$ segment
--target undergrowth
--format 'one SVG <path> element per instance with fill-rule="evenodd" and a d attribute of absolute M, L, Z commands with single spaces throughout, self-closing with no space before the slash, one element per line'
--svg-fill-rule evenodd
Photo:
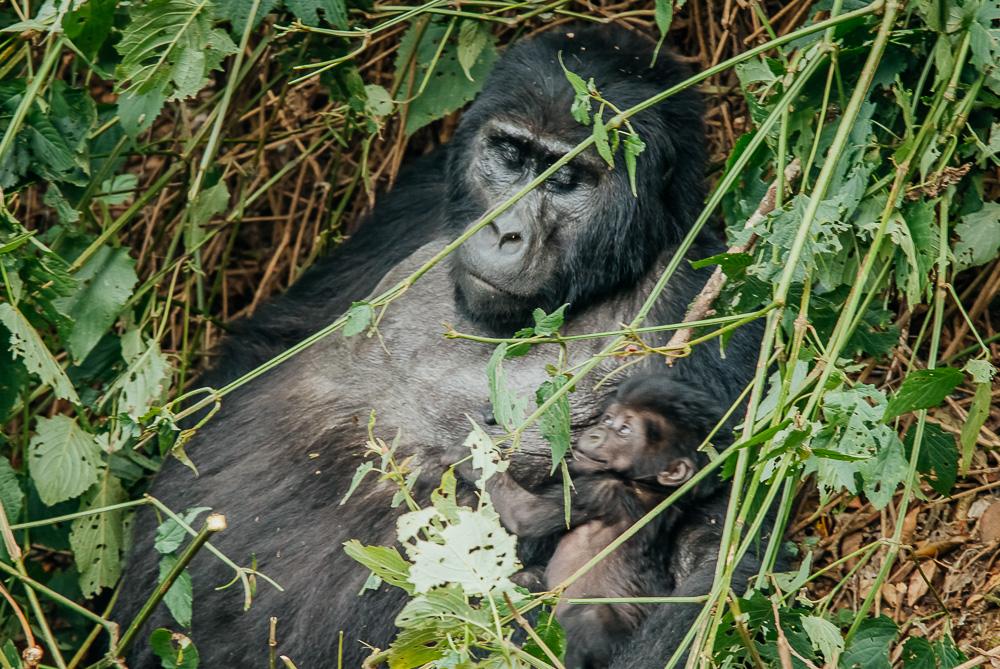
<path fill-rule="evenodd" d="M 198 462 L 178 422 L 334 330 L 361 336 L 422 272 L 362 303 L 290 352 L 221 389 L 201 389 L 192 379 L 225 324 L 298 275 L 395 174 L 412 137 L 431 145 L 448 136 L 455 111 L 475 96 L 503 40 L 569 20 L 617 20 L 660 37 L 679 25 L 700 40 L 701 74 L 631 109 L 619 109 L 592 84 L 566 72 L 578 99 L 567 112 L 594 132 L 537 180 L 586 149 L 641 172 L 643 143 L 628 117 L 687 86 L 705 85 L 716 98 L 713 146 L 726 146 L 711 196 L 682 248 L 705 226 L 723 220 L 731 249 L 700 262 L 719 271 L 685 328 L 665 347 L 647 346 L 642 333 L 647 305 L 598 356 L 564 369 L 560 314 L 537 313 L 535 324 L 497 345 L 489 370 L 495 416 L 509 434 L 497 443 L 473 425 L 467 443 L 483 482 L 506 465 L 501 453 L 536 421 L 553 446 L 553 467 L 568 451 L 571 393 L 606 356 L 659 356 L 681 366 L 691 346 L 723 346 L 731 329 L 760 318 L 766 332 L 738 437 L 701 475 L 725 475 L 733 487 L 715 583 L 688 638 L 694 665 L 734 667 L 954 667 L 968 660 L 948 622 L 929 637 L 879 612 L 883 589 L 899 560 L 915 560 L 902 520 L 921 499 L 948 496 L 959 479 L 986 462 L 991 416 L 996 335 L 988 318 L 1000 243 L 997 167 L 1000 148 L 1000 6 L 988 0 L 798 2 L 772 12 L 757 3 L 712 14 L 683 3 L 432 2 L 412 7 L 335 0 L 99 0 L 0 6 L 0 342 L 0 477 L 1 667 L 112 665 L 130 643 L 151 643 L 166 668 L 198 666 L 197 631 L 186 636 L 194 606 L 186 563 L 225 522 L 205 509 L 167 509 L 141 492 L 164 456 Z M 502 530 L 485 493 L 476 508 L 458 507 L 451 472 L 429 502 L 408 495 L 409 472 L 373 434 L 352 490 L 378 476 L 395 482 L 408 512 L 400 518 L 400 550 L 351 542 L 345 549 L 383 581 L 404 589 L 413 598 L 396 620 L 401 634 L 369 661 L 393 666 L 559 666 L 564 644 L 558 625 L 546 613 L 531 627 L 521 614 L 552 604 L 560 589 L 534 596 L 512 586 L 515 541 Z M 132 509 L 154 504 L 164 518 L 156 544 L 175 628 L 136 639 L 141 620 L 109 622 Z M 817 490 L 820 505 L 859 499 L 890 520 L 883 535 L 824 566 L 814 565 L 809 540 L 788 547 L 782 538 L 804 490 Z M 552 347 L 553 376 L 532 399 L 513 397 L 503 383 L 503 360 L 532 346 Z M 749 549 L 762 549 L 766 561 L 747 594 L 730 592 L 733 568 Z M 852 607 L 837 596 L 848 577 L 871 566 L 876 572 Z M 496 554 L 488 571 L 452 557 L 483 550 L 482 536 Z M 816 580 L 849 563 L 842 583 L 810 597 Z M 258 572 L 229 562 L 250 603 Z M 939 420 L 935 411 L 957 401 L 963 405 L 958 426 Z M 772 507 L 779 525 L 762 547 L 756 538 Z M 645 304 L 651 305 L 683 258 L 678 252 Z M 247 271 L 268 289 L 231 289 Z M 308 102 L 317 89 L 326 97 L 318 114 Z M 590 111 L 602 105 L 616 113 L 608 122 Z M 471 230 L 427 264 L 427 269 L 471 234 Z M 777 562 L 793 560 L 793 572 L 774 572 Z M 647 517 L 597 557 L 619 546 Z M 510 640 L 528 627 L 526 645 Z M 742 103 L 746 121 L 731 120 Z"/>

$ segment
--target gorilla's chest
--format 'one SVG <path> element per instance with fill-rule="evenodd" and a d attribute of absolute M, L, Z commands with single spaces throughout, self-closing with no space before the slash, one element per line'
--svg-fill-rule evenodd
<path fill-rule="evenodd" d="M 443 334 L 449 326 L 466 334 L 479 334 L 481 328 L 461 315 L 454 304 L 453 287 L 446 266 L 435 267 L 388 308 L 380 322 L 377 334 L 345 338 L 337 333 L 302 356 L 302 365 L 319 384 L 330 386 L 331 415 L 353 414 L 355 426 L 364 426 L 372 409 L 376 416 L 376 434 L 388 440 L 399 430 L 403 451 L 443 457 L 444 451 L 460 446 L 470 429 L 469 417 L 484 426 L 491 405 L 487 367 L 496 344 L 460 339 L 446 339 Z M 502 361 L 506 388 L 524 400 L 529 413 L 535 406 L 535 391 L 549 377 L 546 367 L 559 363 L 559 349 L 554 345 L 535 346 L 528 354 Z M 597 372 L 593 382 L 579 385 L 570 398 L 571 422 L 576 429 L 593 422 L 605 396 L 614 389 L 614 381 L 594 390 L 594 382 L 618 363 L 608 360 Z M 633 315 L 634 304 L 606 303 L 574 317 L 562 330 L 566 334 L 611 330 Z M 391 272 L 378 286 L 376 295 L 408 275 L 437 249 L 433 245 L 422 249 Z M 564 369 L 586 360 L 608 343 L 606 339 L 584 339 L 568 344 Z M 521 444 L 527 452 L 544 453 L 547 448 L 537 433 L 528 433 Z"/>

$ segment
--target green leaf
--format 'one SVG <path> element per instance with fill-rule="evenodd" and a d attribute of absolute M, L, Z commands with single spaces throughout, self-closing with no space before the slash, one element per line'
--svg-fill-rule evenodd
<path fill-rule="evenodd" d="M 374 116 L 381 117 L 389 115 L 393 111 L 394 103 L 390 94 L 384 87 L 376 84 L 369 84 L 365 86 L 366 99 L 365 106 L 368 113 Z"/>
<path fill-rule="evenodd" d="M 406 562 L 395 548 L 379 546 L 364 546 L 358 541 L 353 539 L 344 543 L 344 551 L 350 557 L 366 567 L 385 582 L 400 588 L 412 595 L 415 591 L 409 580 L 411 566 Z"/>
<path fill-rule="evenodd" d="M 895 623 L 885 615 L 866 619 L 862 622 L 850 643 L 841 657 L 839 665 L 841 669 L 889 669 L 891 665 L 889 661 L 889 647 L 896 637 L 898 631 Z"/>
<path fill-rule="evenodd" d="M 64 14 L 61 23 L 64 34 L 73 42 L 76 47 L 93 61 L 96 61 L 98 52 L 109 36 L 114 24 L 114 15 L 116 0 L 90 0 Z"/>
<path fill-rule="evenodd" d="M 111 588 L 117 583 L 121 570 L 121 553 L 123 546 L 124 510 L 102 512 L 77 519 L 72 522 L 69 538 L 79 573 L 79 584 L 84 597 L 89 598 L 98 593 L 104 588 Z M 84 498 L 81 510 L 90 510 L 113 505 L 126 501 L 128 497 L 117 479 L 106 470 L 98 483 Z"/>
<path fill-rule="evenodd" d="M 464 19 L 460 25 L 457 52 L 458 60 L 469 81 L 474 81 L 471 70 L 485 47 L 489 44 L 490 32 L 483 22 L 471 19 Z"/>
<path fill-rule="evenodd" d="M 961 469 L 963 473 L 969 470 L 980 430 L 989 417 L 992 404 L 992 378 L 996 371 L 992 364 L 985 360 L 970 360 L 964 368 L 973 378 L 975 385 L 973 400 L 969 407 L 966 421 L 963 426 L 960 437 L 961 451 Z"/>
<path fill-rule="evenodd" d="M 367 302 L 353 302 L 347 314 L 347 319 L 342 329 L 343 336 L 347 337 L 351 337 L 361 333 L 372 324 L 374 313 L 372 306 Z"/>
<path fill-rule="evenodd" d="M 509 431 L 514 430 L 526 417 L 527 400 L 513 393 L 508 389 L 503 369 L 502 362 L 506 355 L 507 345 L 504 343 L 499 345 L 492 355 L 487 366 L 487 371 L 490 393 L 490 398 L 494 417 L 498 425 Z"/>
<path fill-rule="evenodd" d="M 130 19 L 116 48 L 123 58 L 116 71 L 119 92 L 139 96 L 154 92 L 166 99 L 182 99 L 196 95 L 206 82 L 209 72 L 219 68 L 223 59 L 237 51 L 237 47 L 224 31 L 214 28 L 210 3 L 203 0 L 151 0 L 143 3 L 132 4 L 129 9 Z"/>
<path fill-rule="evenodd" d="M 891 500 L 896 490 L 906 479 L 908 472 L 908 462 L 904 454 L 903 445 L 895 433 L 888 430 L 887 426 L 875 426 L 874 430 L 881 443 L 875 457 L 858 463 L 857 469 L 863 479 L 863 491 L 876 509 L 885 508 Z"/>
<path fill-rule="evenodd" d="M 564 304 L 550 314 L 546 314 L 542 309 L 536 309 L 532 312 L 534 321 L 533 334 L 540 336 L 550 336 L 556 334 L 563 324 L 565 316 L 565 311 L 570 304 Z"/>
<path fill-rule="evenodd" d="M 371 460 L 366 460 L 357 467 L 347 491 L 339 503 L 339 505 L 343 505 L 356 490 L 366 475 L 374 469 L 374 464 Z"/>
<path fill-rule="evenodd" d="M 481 490 L 485 490 L 487 481 L 495 475 L 506 471 L 509 465 L 509 461 L 503 458 L 501 451 L 494 443 L 491 437 L 474 421 L 470 419 L 472 430 L 462 445 L 471 452 L 471 463 L 473 468 L 483 473 L 475 482 L 476 486 Z M 441 480 L 445 482 L 447 476 Z"/>
<path fill-rule="evenodd" d="M 140 133 L 150 128 L 160 113 L 167 99 L 166 93 L 158 89 L 154 89 L 144 93 L 139 93 L 135 91 L 126 91 L 120 94 L 118 100 L 118 116 L 123 129 L 130 137 L 135 138 Z"/>
<path fill-rule="evenodd" d="M 903 647 L 902 656 L 902 669 L 938 669 L 938 661 L 934 649 L 926 639 L 918 637 L 910 637 L 906 641 Z"/>
<path fill-rule="evenodd" d="M 623 150 L 626 169 L 630 184 L 633 196 L 637 196 L 636 171 L 637 157 L 645 150 L 646 145 L 637 134 L 633 133 L 625 134 L 625 139 L 623 145 Z"/>
<path fill-rule="evenodd" d="M 959 237 L 953 250 L 957 267 L 959 270 L 981 265 L 994 260 L 1000 250 L 1000 203 L 988 202 L 979 211 L 965 215 L 954 228 Z"/>
<path fill-rule="evenodd" d="M 948 495 L 954 485 L 957 476 L 959 455 L 953 435 L 945 431 L 935 424 L 925 423 L 920 452 L 918 456 L 917 469 L 928 484 L 941 495 Z M 904 439 L 905 448 L 908 453 L 911 453 L 918 425 L 914 424 L 907 432 Z"/>
<path fill-rule="evenodd" d="M 133 199 L 134 193 L 138 187 L 138 177 L 133 174 L 121 174 L 105 180 L 101 184 L 100 189 L 103 194 L 97 196 L 93 199 L 110 206 L 125 204 Z"/>
<path fill-rule="evenodd" d="M 731 278 L 736 278 L 742 275 L 745 268 L 753 264 L 753 258 L 747 253 L 732 253 L 724 252 L 702 259 L 690 262 L 692 269 L 700 269 L 714 265 L 719 265 L 727 276 Z"/>
<path fill-rule="evenodd" d="M 561 51 L 558 55 L 559 63 L 563 70 L 565 76 L 577 96 L 586 96 L 589 100 L 589 91 L 586 82 L 578 75 L 568 69 L 565 65 L 562 58 L 562 54 Z"/>
<path fill-rule="evenodd" d="M 393 669 L 412 669 L 425 666 L 433 662 L 435 667 L 462 669 L 472 666 L 466 650 L 454 652 L 452 639 L 465 637 L 464 631 L 489 629 L 492 623 L 488 611 L 471 606 L 466 596 L 458 587 L 448 586 L 417 596 L 407 604 L 395 619 L 395 625 L 401 629 L 389 648 L 389 666 Z M 446 662 L 449 655 L 455 659 L 457 663 Z M 484 663 L 475 666 L 487 667 L 492 665 Z"/>
<path fill-rule="evenodd" d="M 24 495 L 16 473 L 7 458 L 0 456 L 0 497 L 7 520 L 11 524 L 17 523 L 23 506 Z"/>
<path fill-rule="evenodd" d="M 591 120 L 591 101 L 590 88 L 586 82 L 578 75 L 569 70 L 563 62 L 561 51 L 558 55 L 559 63 L 563 70 L 564 74 L 574 91 L 574 99 L 570 110 L 573 118 L 579 123 L 586 126 L 590 124 Z"/>
<path fill-rule="evenodd" d="M 114 323 L 123 306 L 131 295 L 138 278 L 134 270 L 135 261 L 130 257 L 127 248 L 102 246 L 81 268 L 75 276 L 81 282 L 76 292 L 69 296 L 57 299 L 54 303 L 57 309 L 74 319 L 74 325 L 65 343 L 77 364 L 82 362 L 101 338 Z"/>
<path fill-rule="evenodd" d="M 190 628 L 192 616 L 193 592 L 191 576 L 186 568 L 181 572 L 165 595 L 163 601 L 177 623 L 183 627 Z M 162 584 L 170 571 L 177 563 L 178 557 L 168 554 L 162 556 L 159 563 L 158 583 Z"/>
<path fill-rule="evenodd" d="M 837 660 L 844 649 L 844 640 L 837 626 L 825 619 L 817 616 L 802 616 L 800 621 L 804 630 L 809 638 L 813 648 L 821 653 L 828 666 L 835 666 Z"/>
<path fill-rule="evenodd" d="M 609 167 L 614 168 L 614 156 L 610 145 L 607 131 L 601 113 L 596 113 L 593 118 L 593 136 L 598 154 L 605 160 Z"/>
<path fill-rule="evenodd" d="M 169 554 L 175 551 L 191 536 L 183 526 L 172 518 L 169 518 L 158 526 L 154 541 L 154 549 L 161 554 Z M 179 515 L 183 522 L 193 527 L 198 517 L 211 507 L 190 507 L 183 513 Z"/>
<path fill-rule="evenodd" d="M 548 442 L 551 448 L 552 463 L 551 474 L 555 471 L 569 450 L 571 442 L 570 429 L 570 409 L 568 396 L 564 393 L 556 402 L 545 411 L 539 419 L 539 428 L 543 436 Z M 568 378 L 561 374 L 544 382 L 536 392 L 536 403 L 540 406 L 568 382 Z"/>
<path fill-rule="evenodd" d="M 8 303 L 1 303 L 0 308 L 0 321 L 10 333 L 9 346 L 15 357 L 21 358 L 27 371 L 38 376 L 42 383 L 50 385 L 57 397 L 69 400 L 75 404 L 79 404 L 80 400 L 69 379 L 59 364 L 53 357 L 36 331 L 20 312 Z"/>
<path fill-rule="evenodd" d="M 35 436 L 31 440 L 29 446 L 29 465 L 31 477 L 42 501 L 50 506 L 82 494 L 98 481 L 99 474 L 104 467 L 101 457 L 101 449 L 94 436 L 81 429 L 72 418 L 62 415 L 57 415 L 50 418 L 38 417 Z"/>
<path fill-rule="evenodd" d="M 555 611 L 548 610 L 541 613 L 533 626 L 535 631 L 542 642 L 555 656 L 561 659 L 565 658 L 566 644 L 566 633 L 555 617 Z M 523 650 L 532 656 L 546 663 L 550 662 L 548 656 L 532 638 L 524 645 Z"/>
<path fill-rule="evenodd" d="M 285 0 L 285 6 L 297 16 L 305 25 L 316 26 L 320 25 L 320 17 L 324 18 L 330 24 L 338 28 L 348 28 L 348 18 L 345 0 Z"/>
<path fill-rule="evenodd" d="M 946 367 L 934 369 L 915 370 L 908 374 L 896 394 L 889 402 L 884 415 L 884 420 L 888 421 L 905 413 L 917 410 L 930 408 L 938 406 L 965 378 L 960 369 Z"/>
<path fill-rule="evenodd" d="M 113 382 L 109 389 L 109 393 L 119 393 L 118 409 L 134 417 L 142 416 L 156 402 L 161 398 L 168 388 L 171 377 L 171 367 L 154 339 L 144 339 L 140 330 L 131 328 L 122 336 L 121 343 L 122 356 L 128 365 L 124 372 Z"/>
<path fill-rule="evenodd" d="M 669 29 L 673 19 L 674 7 L 673 0 L 656 0 L 654 11 L 654 20 L 661 37 L 660 42 L 661 44 Z"/>
<path fill-rule="evenodd" d="M 185 227 L 184 245 L 188 250 L 192 250 L 201 244 L 205 235 L 205 228 L 212 218 L 224 212 L 228 208 L 230 196 L 225 182 L 222 181 L 198 193 L 189 210 L 189 225 Z"/>
<path fill-rule="evenodd" d="M 447 31 L 446 23 L 430 22 L 422 31 L 413 23 L 400 42 L 395 63 L 397 80 L 408 82 L 411 70 L 411 57 L 415 57 L 416 66 L 413 70 L 412 93 L 418 96 L 408 104 L 405 127 L 405 133 L 409 135 L 424 126 L 453 112 L 474 98 L 481 88 L 496 59 L 495 37 L 490 34 L 476 61 L 469 67 L 470 81 L 460 62 L 456 43 L 450 39 L 437 59 L 438 48 Z M 428 82 L 421 92 L 420 87 L 425 78 Z M 408 90 L 404 83 L 403 91 Z"/>
<path fill-rule="evenodd" d="M 232 28 L 232 34 L 236 36 L 243 36 L 253 3 L 247 0 L 215 0 L 215 14 L 218 20 L 228 20 Z M 273 11 L 279 5 L 279 0 L 261 0 L 254 18 L 253 26 L 257 27 L 266 15 Z"/>
<path fill-rule="evenodd" d="M 158 628 L 150 635 L 150 645 L 154 653 L 160 658 L 162 669 L 196 669 L 199 665 L 199 655 L 193 642 L 185 635 L 178 633 L 173 633 L 165 628 Z"/>

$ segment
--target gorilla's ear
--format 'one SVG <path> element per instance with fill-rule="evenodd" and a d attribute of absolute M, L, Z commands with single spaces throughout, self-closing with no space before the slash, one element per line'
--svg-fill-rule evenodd
<path fill-rule="evenodd" d="M 657 481 L 660 485 L 668 487 L 676 487 L 681 485 L 690 479 L 693 475 L 695 471 L 695 466 L 692 460 L 686 457 L 680 457 L 671 462 L 665 470 L 657 474 Z"/>

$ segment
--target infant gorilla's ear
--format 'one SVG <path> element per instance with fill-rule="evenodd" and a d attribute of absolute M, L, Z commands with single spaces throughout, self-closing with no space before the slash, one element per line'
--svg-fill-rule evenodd
<path fill-rule="evenodd" d="M 669 487 L 676 487 L 681 485 L 689 480 L 695 472 L 695 464 L 689 457 L 679 457 L 670 462 L 665 470 L 657 474 L 657 482 L 661 485 Z"/>

